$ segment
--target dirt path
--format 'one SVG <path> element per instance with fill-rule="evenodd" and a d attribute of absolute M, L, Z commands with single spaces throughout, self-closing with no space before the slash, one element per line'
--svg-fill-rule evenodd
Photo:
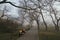
<path fill-rule="evenodd" d="M 32 27 L 28 32 L 21 37 L 16 40 L 39 40 L 37 27 Z"/>

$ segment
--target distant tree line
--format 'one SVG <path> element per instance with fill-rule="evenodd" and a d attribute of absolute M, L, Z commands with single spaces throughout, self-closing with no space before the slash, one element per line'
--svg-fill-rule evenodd
<path fill-rule="evenodd" d="M 50 16 L 55 27 L 55 31 L 57 31 L 58 33 L 59 29 L 59 25 L 58 25 L 60 20 L 60 16 L 58 19 L 57 17 L 57 13 L 55 9 L 54 10 L 53 5 L 54 1 L 57 1 L 55 0 L 43 0 L 45 1 L 41 0 L 23 0 L 23 2 L 24 2 L 22 7 L 14 5 L 12 2 L 5 0 L 4 0 L 0 2 L 0 4 L 8 3 L 15 7 L 20 8 L 21 8 L 21 10 L 25 13 L 25 14 L 22 14 L 24 16 L 22 16 L 23 18 L 22 25 L 24 20 L 25 20 L 25 15 L 26 13 L 27 15 L 27 12 L 29 16 L 28 16 L 30 21 L 28 22 L 32 24 L 33 20 L 35 20 L 37 24 L 38 28 L 39 31 L 39 29 L 40 25 L 39 27 L 40 22 L 38 21 L 40 21 L 39 17 L 41 17 L 45 26 L 46 29 L 45 29 L 47 32 L 48 26 L 46 22 L 44 17 L 43 12 L 45 10 L 49 12 Z M 29 5 L 26 4 L 30 4 L 27 2 L 31 2 L 33 6 Z M 45 9 L 45 7 L 46 7 L 49 6 L 49 9 Z M 56 20 L 54 20 L 52 15 L 50 14 L 53 14 L 55 19 Z M 23 9 L 25 10 L 22 10 Z"/>

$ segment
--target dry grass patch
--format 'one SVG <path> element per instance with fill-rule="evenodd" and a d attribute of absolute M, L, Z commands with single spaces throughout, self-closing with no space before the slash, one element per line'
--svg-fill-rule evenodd
<path fill-rule="evenodd" d="M 39 37 L 40 35 L 40 40 L 60 40 L 60 32 L 40 32 Z"/>

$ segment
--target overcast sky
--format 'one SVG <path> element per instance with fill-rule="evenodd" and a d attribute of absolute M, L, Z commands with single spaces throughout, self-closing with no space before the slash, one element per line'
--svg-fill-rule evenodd
<path fill-rule="evenodd" d="M 6 4 L 8 9 L 10 9 L 10 11 L 6 13 L 9 15 L 11 15 L 11 17 L 17 17 L 15 18 L 19 17 L 18 12 L 18 8 L 15 7 L 9 4 Z M 58 2 L 56 1 L 53 6 L 55 7 L 53 8 L 56 8 L 59 12 L 60 10 L 60 2 Z M 19 5 L 19 0 L 8 0 L 9 1 L 10 1 L 16 5 Z M 20 0 L 21 1 L 23 0 Z M 3 7 L 2 6 L 2 8 L 3 8 Z"/>
<path fill-rule="evenodd" d="M 7 5 L 11 7 L 11 11 L 9 12 L 9 16 L 11 13 L 13 17 L 18 17 L 20 15 L 17 14 L 18 10 L 19 9 L 15 7 L 7 4 Z M 54 5 L 53 6 L 56 10 L 60 12 L 60 2 L 55 1 Z M 15 1 L 17 0 L 7 0 L 12 2 L 16 5 L 19 5 L 19 0 Z M 21 1 L 22 0 L 20 0 L 20 1 Z"/>
<path fill-rule="evenodd" d="M 15 18 L 19 17 L 18 12 L 18 8 L 15 7 L 9 4 L 4 4 L 0 4 L 1 8 L 0 9 L 3 10 L 4 6 L 5 5 L 6 5 L 9 10 L 10 11 L 5 14 L 10 15 L 12 15 L 10 16 Z M 18 0 L 17 1 L 15 0 L 7 0 L 9 1 L 16 5 L 19 5 Z"/>

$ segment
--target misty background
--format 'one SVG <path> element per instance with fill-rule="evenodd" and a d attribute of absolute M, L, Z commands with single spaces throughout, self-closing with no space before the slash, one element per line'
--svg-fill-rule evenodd
<path fill-rule="evenodd" d="M 2 9 L 3 11 L 5 6 L 6 6 L 6 10 L 4 14 L 5 15 L 6 15 L 10 18 L 8 19 L 14 20 L 18 20 L 16 21 L 21 22 L 22 19 L 21 14 L 22 13 L 18 12 L 20 9 L 13 6 L 7 3 L 8 4 L 0 4 L 0 15 L 2 15 Z M 49 12 L 45 10 L 43 12 L 44 18 L 48 25 L 52 25 L 53 24 L 52 21 L 51 17 L 49 16 Z M 58 1 L 54 1 L 53 4 L 54 9 L 58 10 L 57 11 L 57 17 L 60 17 L 60 4 L 59 0 Z M 23 3 L 22 5 L 23 1 L 24 0 L 20 0 L 21 1 L 21 3 L 19 3 L 19 0 L 16 0 L 18 1 L 14 0 L 6 0 L 12 2 L 14 2 L 12 3 L 19 6 L 23 6 Z M 28 1 L 29 5 L 33 5 L 30 1 L 29 3 Z M 45 9 L 49 9 L 49 6 L 48 6 L 46 7 L 45 8 Z M 42 18 L 40 18 L 41 23 L 42 22 Z M 5 17 L 7 16 L 3 17 L 4 19 L 8 17 Z M 53 13 L 52 16 L 54 17 Z M 0 0 L 1 1 L 3 0 Z M 28 18 L 28 17 L 27 16 L 27 18 Z M 27 22 L 27 21 L 26 20 L 26 22 Z"/>

